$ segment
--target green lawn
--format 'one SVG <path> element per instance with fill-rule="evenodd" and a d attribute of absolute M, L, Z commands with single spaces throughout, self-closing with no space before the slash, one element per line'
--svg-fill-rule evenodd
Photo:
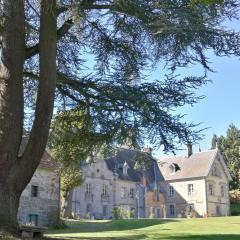
<path fill-rule="evenodd" d="M 226 217 L 202 219 L 179 219 L 165 220 L 149 219 L 131 220 L 99 221 L 68 221 L 69 228 L 64 230 L 54 230 L 48 232 L 47 237 L 56 239 L 75 240 L 115 240 L 119 239 L 126 240 L 131 240 L 135 239 L 139 240 L 143 239 L 188 240 L 192 239 L 201 240 L 226 240 L 231 239 L 236 240 L 240 240 L 240 217 Z"/>

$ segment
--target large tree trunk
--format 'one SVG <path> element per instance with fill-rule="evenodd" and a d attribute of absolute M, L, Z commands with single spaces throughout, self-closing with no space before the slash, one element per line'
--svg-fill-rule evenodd
<path fill-rule="evenodd" d="M 24 0 L 5 0 L 3 10 L 5 19 L 3 28 L 1 61 L 0 66 L 0 229 L 18 230 L 17 213 L 20 197 L 22 192 L 31 179 L 42 157 L 46 145 L 52 114 L 54 102 L 54 96 L 56 81 L 56 0 L 41 0 L 40 32 L 39 49 L 40 63 L 40 76 L 37 101 L 34 123 L 30 134 L 28 143 L 21 157 L 19 153 L 22 135 L 24 106 L 23 108 L 23 81 L 22 77 L 23 69 L 23 62 L 25 51 L 25 45 L 24 41 L 25 37 L 24 26 Z"/>
<path fill-rule="evenodd" d="M 0 229 L 5 228 L 12 230 L 17 228 L 17 214 L 19 198 L 19 192 L 9 178 L 12 167 L 16 164 L 22 135 L 23 113 L 23 81 L 22 77 L 25 48 L 24 11 L 24 5 L 23 0 L 5 0 L 3 3 L 3 9 L 4 15 L 2 39 L 0 70 Z"/>
<path fill-rule="evenodd" d="M 6 188 L 1 188 L 0 191 L 0 197 L 1 195 L 0 202 L 0 221 L 1 231 L 5 232 L 9 232 L 17 234 L 18 227 L 17 216 L 18 208 L 19 204 L 19 200 L 20 194 L 15 192 L 8 189 L 8 186 L 4 187 Z"/>

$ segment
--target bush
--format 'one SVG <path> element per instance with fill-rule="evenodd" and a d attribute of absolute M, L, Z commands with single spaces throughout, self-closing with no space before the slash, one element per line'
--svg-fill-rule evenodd
<path fill-rule="evenodd" d="M 117 207 L 114 207 L 112 210 L 112 215 L 114 220 L 122 219 L 121 213 L 121 209 Z"/>
<path fill-rule="evenodd" d="M 240 204 L 238 203 L 234 203 L 232 204 L 231 205 L 231 215 L 234 216 L 240 216 Z"/>
<path fill-rule="evenodd" d="M 237 189 L 229 191 L 230 202 L 233 203 L 239 203 L 240 205 L 240 189 Z"/>
<path fill-rule="evenodd" d="M 120 208 L 118 207 L 114 207 L 112 210 L 113 219 L 117 220 L 120 219 L 127 219 L 134 218 L 135 216 L 134 210 Z"/>
<path fill-rule="evenodd" d="M 185 212 L 183 212 L 183 216 L 190 218 L 194 218 L 198 217 L 198 214 L 195 209 L 194 209 L 188 205 L 185 210 Z"/>

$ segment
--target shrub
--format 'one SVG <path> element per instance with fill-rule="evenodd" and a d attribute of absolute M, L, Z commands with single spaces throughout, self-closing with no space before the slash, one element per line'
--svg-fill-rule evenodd
<path fill-rule="evenodd" d="M 229 191 L 230 202 L 233 203 L 239 203 L 240 205 L 240 189 L 237 189 Z"/>
<path fill-rule="evenodd" d="M 121 213 L 121 209 L 117 207 L 115 207 L 112 209 L 112 213 L 113 219 L 118 220 L 118 219 L 122 219 Z"/>
<path fill-rule="evenodd" d="M 194 209 L 188 205 L 185 210 L 184 215 L 185 216 L 189 218 L 194 218 L 198 217 L 198 214 L 195 209 Z"/>
<path fill-rule="evenodd" d="M 135 217 L 135 213 L 133 209 L 132 210 L 128 209 L 121 208 L 117 207 L 115 207 L 112 209 L 112 213 L 113 219 L 117 220 L 118 219 L 128 219 L 133 218 Z"/>
<path fill-rule="evenodd" d="M 231 215 L 234 216 L 240 216 L 240 204 L 238 203 L 232 203 L 231 206 Z"/>

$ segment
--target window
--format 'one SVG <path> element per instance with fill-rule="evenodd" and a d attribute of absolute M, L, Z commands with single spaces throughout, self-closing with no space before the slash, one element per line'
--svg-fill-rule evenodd
<path fill-rule="evenodd" d="M 108 213 L 108 208 L 105 204 L 103 207 L 103 216 L 104 218 L 107 217 Z"/>
<path fill-rule="evenodd" d="M 188 206 L 189 208 L 190 213 L 191 212 L 195 210 L 194 204 L 189 204 Z"/>
<path fill-rule="evenodd" d="M 174 190 L 173 186 L 169 186 L 169 196 L 172 197 L 174 196 Z"/>
<path fill-rule="evenodd" d="M 159 194 L 158 191 L 159 193 L 158 189 L 154 189 L 153 194 L 153 201 L 159 201 Z"/>
<path fill-rule="evenodd" d="M 220 206 L 216 206 L 216 214 L 217 216 L 221 216 L 221 210 Z"/>
<path fill-rule="evenodd" d="M 187 204 L 186 209 L 186 215 L 192 215 L 190 214 L 195 213 L 195 207 L 193 203 L 189 203 L 191 204 Z"/>
<path fill-rule="evenodd" d="M 29 214 L 28 217 L 29 223 L 34 226 L 37 226 L 38 224 L 38 215 L 36 214 Z"/>
<path fill-rule="evenodd" d="M 91 193 L 91 185 L 92 184 L 88 183 L 86 185 L 86 193 L 89 194 Z"/>
<path fill-rule="evenodd" d="M 172 163 L 169 167 L 170 171 L 171 174 L 175 174 L 176 172 L 181 170 L 180 166 L 176 163 Z"/>
<path fill-rule="evenodd" d="M 123 166 L 123 175 L 126 176 L 128 175 L 128 165 L 126 161 L 125 162 Z"/>
<path fill-rule="evenodd" d="M 92 205 L 91 204 L 87 204 L 86 209 L 86 213 L 90 214 L 92 211 Z"/>
<path fill-rule="evenodd" d="M 155 207 L 151 207 L 150 217 L 149 215 L 150 218 L 155 218 L 156 216 L 156 208 Z"/>
<path fill-rule="evenodd" d="M 212 176 L 222 177 L 221 176 L 221 174 L 216 164 L 214 164 L 212 168 Z"/>
<path fill-rule="evenodd" d="M 126 187 L 122 187 L 121 190 L 121 198 L 126 198 Z"/>
<path fill-rule="evenodd" d="M 212 168 L 212 176 L 218 176 L 218 172 L 216 164 L 214 164 Z"/>
<path fill-rule="evenodd" d="M 169 166 L 170 172 L 172 174 L 176 173 L 175 172 L 175 167 L 172 165 Z"/>
<path fill-rule="evenodd" d="M 175 215 L 175 210 L 174 205 L 171 204 L 169 207 L 169 213 L 170 217 L 176 216 Z"/>
<path fill-rule="evenodd" d="M 188 195 L 192 195 L 194 192 L 194 185 L 192 184 L 188 184 Z"/>
<path fill-rule="evenodd" d="M 107 185 L 104 184 L 102 190 L 102 196 L 107 196 Z"/>
<path fill-rule="evenodd" d="M 151 213 L 152 217 L 155 217 L 155 208 L 153 206 L 151 209 Z"/>
<path fill-rule="evenodd" d="M 36 186 L 32 185 L 31 190 L 31 196 L 34 197 L 38 197 L 38 186 Z"/>
<path fill-rule="evenodd" d="M 213 184 L 209 184 L 209 193 L 210 195 L 214 195 L 214 189 Z"/>
<path fill-rule="evenodd" d="M 224 197 L 225 197 L 225 186 L 223 185 L 221 185 L 221 196 Z"/>
<path fill-rule="evenodd" d="M 130 188 L 130 199 L 134 199 L 134 188 Z"/>

